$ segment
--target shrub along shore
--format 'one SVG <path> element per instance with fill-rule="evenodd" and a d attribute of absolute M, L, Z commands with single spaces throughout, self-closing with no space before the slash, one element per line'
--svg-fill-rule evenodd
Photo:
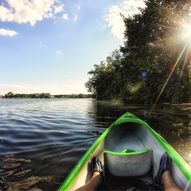
<path fill-rule="evenodd" d="M 52 95 L 49 93 L 40 93 L 24 94 L 15 94 L 11 92 L 9 92 L 3 96 L 1 97 L 4 98 L 53 98 L 51 99 L 56 98 L 92 98 L 92 94 L 66 94 Z"/>

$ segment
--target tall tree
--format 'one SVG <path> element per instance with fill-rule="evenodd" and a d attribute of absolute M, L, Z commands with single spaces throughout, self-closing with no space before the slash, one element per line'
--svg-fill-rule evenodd
<path fill-rule="evenodd" d="M 139 96 L 142 100 L 154 100 L 171 71 L 171 70 L 183 48 L 185 42 L 183 38 L 181 42 L 181 34 L 184 29 L 183 21 L 185 22 L 182 16 L 189 16 L 190 2 L 188 1 L 181 1 L 171 0 L 167 1 L 161 0 L 148 0 L 146 3 L 147 7 L 140 15 L 136 15 L 132 18 L 125 18 L 124 21 L 126 26 L 125 37 L 126 40 L 124 45 L 121 49 L 125 58 L 123 64 L 126 69 L 126 74 L 133 71 L 133 75 L 125 75 L 127 82 L 131 82 L 132 86 L 134 86 L 138 83 L 145 82 L 139 87 L 139 91 L 135 92 L 136 95 L 131 95 L 135 97 Z M 181 59 L 179 64 L 169 81 L 167 88 L 163 93 L 162 100 L 171 101 L 173 96 L 180 98 L 180 95 L 175 95 L 175 89 L 179 89 L 178 84 L 178 80 L 181 76 L 180 71 L 184 64 L 183 59 Z M 189 78 L 188 72 L 184 71 L 181 79 L 187 79 L 185 80 L 181 80 L 181 87 L 187 87 L 182 91 L 177 92 L 183 92 L 185 98 L 186 92 L 189 88 L 188 84 Z M 148 73 L 146 78 L 141 79 L 140 74 L 145 69 Z M 189 62 L 184 65 L 189 67 Z M 173 85 L 176 84 L 176 88 Z"/>
<path fill-rule="evenodd" d="M 142 13 L 129 18 L 123 18 L 125 23 L 126 28 L 124 36 L 124 44 L 120 49 L 121 54 L 118 51 L 117 56 L 111 56 L 104 62 L 99 65 L 95 65 L 95 69 L 88 73 L 92 76 L 86 84 L 90 91 L 94 92 L 99 99 L 109 99 L 122 97 L 125 101 L 142 102 L 151 104 L 156 100 L 158 93 L 160 96 L 160 101 L 184 102 L 190 100 L 191 91 L 190 68 L 190 56 L 191 26 L 191 0 L 146 0 L 146 8 L 140 12 Z"/>
<path fill-rule="evenodd" d="M 89 72 L 90 78 L 86 84 L 86 86 L 89 92 L 91 92 L 95 95 L 97 99 L 109 99 L 120 98 L 121 88 L 122 81 L 121 70 L 121 60 L 122 58 L 120 52 L 116 50 L 116 51 L 113 52 L 112 56 L 107 57 L 106 61 L 101 61 L 101 63 L 96 65 L 94 65 L 94 69 Z"/>

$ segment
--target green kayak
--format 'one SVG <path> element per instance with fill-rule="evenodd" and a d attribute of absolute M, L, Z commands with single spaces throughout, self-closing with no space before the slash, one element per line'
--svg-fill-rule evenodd
<path fill-rule="evenodd" d="M 167 152 L 172 159 L 172 170 L 171 174 L 175 182 L 186 191 L 191 191 L 191 170 L 189 166 L 175 150 L 156 132 L 145 122 L 139 118 L 132 114 L 127 112 L 110 125 L 89 149 L 77 164 L 61 186 L 60 185 L 59 191 L 73 191 L 78 188 L 84 185 L 88 180 L 90 178 L 87 170 L 92 158 L 95 156 L 99 157 L 103 164 L 113 176 L 120 177 L 142 177 L 147 176 L 147 180 L 152 182 L 158 171 L 159 167 L 159 163 L 160 159 L 164 152 Z"/>

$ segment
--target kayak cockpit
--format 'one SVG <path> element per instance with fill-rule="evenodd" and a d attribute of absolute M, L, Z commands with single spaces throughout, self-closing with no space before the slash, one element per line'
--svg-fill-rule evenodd
<path fill-rule="evenodd" d="M 141 176 L 148 173 L 149 170 L 151 169 L 152 163 L 153 152 L 151 148 L 146 147 L 139 137 L 139 128 L 141 127 L 135 127 L 135 125 L 133 124 L 128 124 L 128 129 L 125 124 L 115 128 L 114 127 L 108 136 L 107 136 L 105 140 L 104 155 L 104 159 L 105 163 L 107 166 L 110 173 L 115 176 L 122 177 L 126 177 Z"/>

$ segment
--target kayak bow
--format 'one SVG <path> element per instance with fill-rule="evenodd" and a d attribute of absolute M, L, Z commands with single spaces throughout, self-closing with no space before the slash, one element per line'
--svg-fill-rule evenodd
<path fill-rule="evenodd" d="M 172 159 L 172 170 L 171 174 L 176 183 L 186 191 L 191 191 L 191 170 L 189 166 L 182 158 L 167 142 L 164 138 L 155 131 L 145 122 L 131 113 L 127 112 L 110 125 L 89 149 L 77 164 L 61 186 L 60 185 L 59 191 L 72 191 L 84 185 L 87 181 L 89 179 L 88 166 L 94 156 L 98 156 L 101 160 L 104 165 L 108 168 L 109 172 L 115 176 L 144 176 L 152 166 L 153 168 L 153 172 L 150 176 L 151 182 L 158 171 L 160 158 L 165 151 Z M 141 170 L 135 170 L 137 169 L 143 169 Z M 116 173 L 116 168 L 118 169 Z M 144 161 L 146 162 L 139 162 Z M 131 164 L 133 165 L 126 165 Z"/>

